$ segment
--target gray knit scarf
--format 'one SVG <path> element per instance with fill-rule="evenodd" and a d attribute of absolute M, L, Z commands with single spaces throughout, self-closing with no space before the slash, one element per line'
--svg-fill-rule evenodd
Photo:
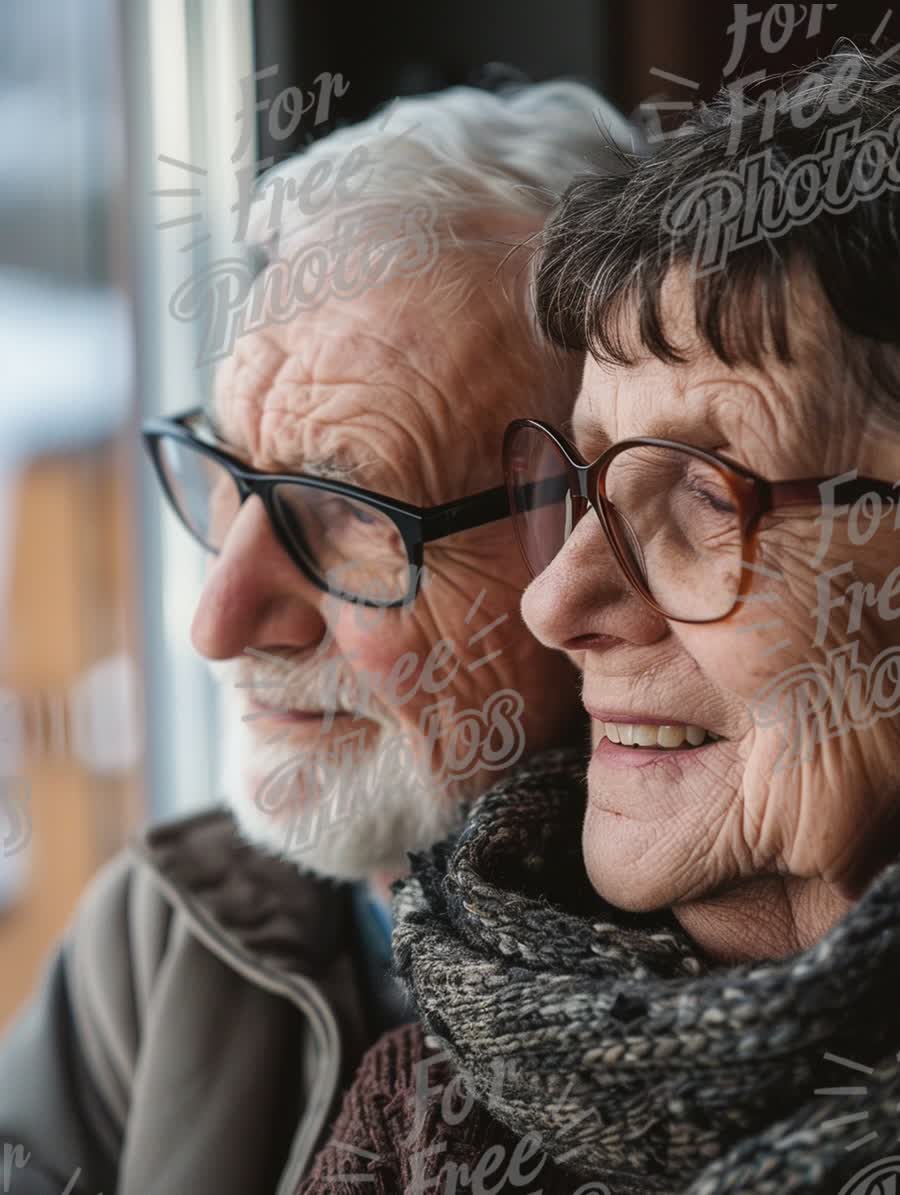
<path fill-rule="evenodd" d="M 584 756 L 558 751 L 545 754 L 477 800 L 461 833 L 413 859 L 412 877 L 396 885 L 394 945 L 398 973 L 413 995 L 427 1030 L 439 1037 L 490 1113 L 518 1133 L 540 1133 L 543 1148 L 576 1176 L 601 1182 L 612 1192 L 766 1193 L 894 1191 L 887 1176 L 900 1174 L 900 1008 L 900 862 L 887 867 L 845 919 L 814 947 L 783 960 L 730 967 L 705 962 L 671 915 L 628 915 L 603 902 L 587 884 L 579 845 L 585 798 Z"/>

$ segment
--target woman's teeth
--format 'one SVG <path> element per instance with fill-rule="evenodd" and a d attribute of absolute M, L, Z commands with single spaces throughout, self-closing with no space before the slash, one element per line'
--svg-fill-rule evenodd
<path fill-rule="evenodd" d="M 718 741 L 719 737 L 699 726 L 670 724 L 665 725 L 608 723 L 601 723 L 605 737 L 615 743 L 627 746 L 674 749 L 682 747 L 686 744 L 691 747 L 697 747 L 709 742 Z"/>

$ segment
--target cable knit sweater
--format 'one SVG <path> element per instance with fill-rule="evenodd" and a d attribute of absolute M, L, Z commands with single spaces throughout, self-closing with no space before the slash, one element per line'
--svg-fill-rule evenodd
<path fill-rule="evenodd" d="M 535 1135 L 519 1136 L 496 1121 L 473 1099 L 434 1039 L 427 1037 L 420 1023 L 409 1023 L 385 1035 L 364 1056 L 352 1088 L 347 1092 L 330 1141 L 296 1195 L 402 1195 L 481 1192 L 495 1195 L 602 1195 L 602 1186 L 585 1186 L 542 1152 Z"/>

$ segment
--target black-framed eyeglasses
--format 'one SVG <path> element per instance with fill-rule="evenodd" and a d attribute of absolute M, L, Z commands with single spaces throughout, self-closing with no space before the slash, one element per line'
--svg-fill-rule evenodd
<path fill-rule="evenodd" d="M 422 508 L 340 481 L 297 474 L 285 475 L 255 471 L 218 444 L 206 425 L 201 407 L 178 416 L 147 420 L 142 429 L 145 444 L 164 492 L 180 521 L 202 546 L 216 555 L 243 503 L 254 494 L 260 497 L 279 542 L 306 578 L 334 596 L 371 607 L 405 606 L 415 598 L 421 583 L 425 544 L 507 517 L 510 511 L 504 485 L 431 508 Z"/>
<path fill-rule="evenodd" d="M 656 611 L 675 622 L 708 623 L 726 619 L 753 588 L 754 576 L 767 571 L 756 565 L 759 523 L 763 516 L 784 508 L 850 505 L 868 493 L 896 500 L 895 484 L 862 477 L 829 486 L 834 500 L 824 503 L 820 487 L 833 478 L 769 481 L 719 454 L 674 441 L 654 438 L 630 438 L 612 445 L 590 465 L 561 433 L 540 420 L 520 419 L 507 426 L 503 444 L 504 471 L 516 536 L 530 573 L 535 577 L 550 564 L 587 510 L 593 508 L 622 571 L 641 597 Z"/>

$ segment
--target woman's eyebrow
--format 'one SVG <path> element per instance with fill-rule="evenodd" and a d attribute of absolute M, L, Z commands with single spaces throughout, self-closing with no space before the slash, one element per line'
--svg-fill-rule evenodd
<path fill-rule="evenodd" d="M 637 429 L 630 429 L 626 435 L 618 436 L 617 440 L 641 437 L 664 440 L 691 445 L 708 450 L 730 447 L 732 441 L 718 421 L 711 418 L 708 409 L 701 414 L 695 411 L 686 411 L 682 417 L 665 415 L 649 420 L 648 425 Z M 594 413 L 576 419 L 576 411 L 559 425 L 564 434 L 572 441 L 581 445 L 591 453 L 598 453 L 614 443 Z"/>
<path fill-rule="evenodd" d="M 664 439 L 679 442 L 691 442 L 699 428 L 697 420 L 688 418 L 680 420 L 666 417 L 662 417 L 651 421 L 650 426 L 644 434 L 651 438 Z"/>
<path fill-rule="evenodd" d="M 606 445 L 613 443 L 596 414 L 597 404 L 592 404 L 588 413 L 579 415 L 578 409 L 574 409 L 570 415 L 562 422 L 562 431 L 571 441 L 576 442 L 580 441 L 591 445 L 601 444 Z"/>

